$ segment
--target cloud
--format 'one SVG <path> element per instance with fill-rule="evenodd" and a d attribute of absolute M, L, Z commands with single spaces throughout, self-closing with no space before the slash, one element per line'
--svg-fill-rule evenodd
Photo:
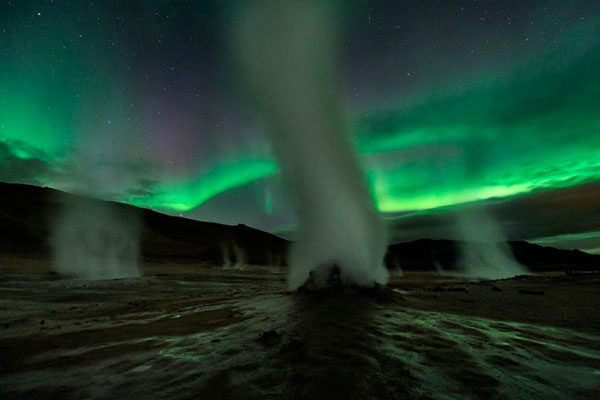
<path fill-rule="evenodd" d="M 51 163 L 47 161 L 48 157 L 40 151 L 29 146 L 22 142 L 13 140 L 0 140 L 0 162 L 2 166 L 0 169 L 0 181 L 12 183 L 22 183 L 44 185 L 55 172 Z"/>
<path fill-rule="evenodd" d="M 155 195 L 157 186 L 160 181 L 153 176 L 159 177 L 157 166 L 145 160 L 117 159 L 108 160 L 100 158 L 86 156 L 73 151 L 63 158 L 54 157 L 40 149 L 18 140 L 6 139 L 0 139 L 0 182 L 31 184 L 41 186 L 49 186 L 57 189 L 84 194 L 88 194 L 106 199 L 124 201 L 130 196 L 149 198 Z"/>

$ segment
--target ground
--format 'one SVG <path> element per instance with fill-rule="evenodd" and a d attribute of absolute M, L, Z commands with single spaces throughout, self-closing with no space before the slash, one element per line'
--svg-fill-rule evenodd
<path fill-rule="evenodd" d="M 368 290 L 351 288 L 311 292 L 287 292 L 284 269 L 249 266 L 242 270 L 208 265 L 145 265 L 143 277 L 119 280 L 97 281 L 64 280 L 50 273 L 16 273 L 17 269 L 3 270 L 0 279 L 0 399 L 77 398 L 284 399 L 600 399 L 600 275 L 573 276 L 557 273 L 489 282 L 461 282 L 432 273 L 409 273 L 402 277 L 394 275 L 389 285 Z"/>

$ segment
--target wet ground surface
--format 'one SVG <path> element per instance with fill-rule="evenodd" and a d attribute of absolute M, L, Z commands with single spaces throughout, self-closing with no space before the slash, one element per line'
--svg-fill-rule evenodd
<path fill-rule="evenodd" d="M 431 274 L 413 274 L 394 278 L 388 287 L 365 290 L 351 289 L 298 293 L 286 292 L 285 275 L 277 269 L 248 267 L 244 270 L 225 270 L 206 267 L 198 272 L 182 269 L 175 273 L 148 274 L 140 278 L 106 281 L 62 280 L 53 275 L 0 275 L 0 398 L 73 398 L 308 399 L 600 399 L 600 281 L 597 277 L 539 276 L 491 282 L 465 283 Z"/>

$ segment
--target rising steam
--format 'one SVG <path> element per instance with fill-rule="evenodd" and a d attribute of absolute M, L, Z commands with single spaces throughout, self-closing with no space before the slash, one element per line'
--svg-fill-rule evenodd
<path fill-rule="evenodd" d="M 526 274 L 527 270 L 515 260 L 513 255 L 507 244 L 499 222 L 486 210 L 483 204 L 466 207 L 458 211 L 456 219 L 457 234 L 461 241 L 457 266 L 460 274 L 469 278 L 482 279 L 499 279 L 512 277 L 518 275 Z M 466 181 L 481 179 L 486 174 L 486 167 L 490 162 L 490 153 L 485 151 L 486 143 L 483 131 L 462 142 L 463 162 L 463 174 Z"/>
<path fill-rule="evenodd" d="M 228 244 L 224 242 L 220 244 L 220 248 L 223 262 L 223 269 L 230 269 L 243 270 L 247 263 L 246 256 L 245 252 L 243 248 L 237 245 L 236 241 L 232 241 Z M 233 255 L 233 263 L 231 255 Z"/>
<path fill-rule="evenodd" d="M 136 211 L 110 203 L 80 198 L 64 199 L 62 210 L 55 224 L 51 242 L 53 250 L 53 259 L 54 269 L 62 275 L 82 279 L 110 279 L 139 276 L 138 264 L 140 219 Z"/>
<path fill-rule="evenodd" d="M 515 260 L 498 223 L 485 210 L 482 206 L 475 206 L 462 211 L 457 215 L 457 227 L 460 238 L 462 239 L 458 262 L 458 270 L 461 275 L 472 278 L 481 279 L 501 279 L 529 273 L 526 269 Z"/>
<path fill-rule="evenodd" d="M 121 192 L 128 184 L 127 177 L 118 165 L 129 158 L 129 152 L 135 148 L 124 131 L 97 131 L 83 130 L 73 151 L 73 176 L 65 190 L 82 194 L 88 197 L 70 196 L 62 199 L 61 210 L 54 223 L 51 241 L 54 269 L 62 275 L 83 279 L 112 279 L 139 276 L 138 262 L 139 254 L 139 239 L 142 223 L 141 217 L 135 209 L 114 203 L 89 199 L 110 197 L 110 193 Z"/>
<path fill-rule="evenodd" d="M 386 233 L 375 209 L 361 168 L 346 135 L 341 109 L 336 94 L 335 56 L 337 52 L 336 13 L 332 2 L 314 0 L 298 2 L 253 2 L 242 12 L 236 38 L 237 53 L 246 74 L 251 98 L 260 114 L 276 154 L 281 172 L 294 198 L 299 221 L 299 233 L 289 255 L 290 273 L 288 282 L 291 289 L 299 288 L 313 271 L 328 273 L 330 268 L 338 265 L 343 282 L 371 286 L 375 282 L 386 283 L 388 275 L 383 263 L 386 247 Z"/>

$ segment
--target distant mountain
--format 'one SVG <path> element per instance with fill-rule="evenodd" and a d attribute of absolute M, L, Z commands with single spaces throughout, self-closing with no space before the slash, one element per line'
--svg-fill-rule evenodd
<path fill-rule="evenodd" d="M 225 258 L 234 263 L 238 261 L 254 264 L 269 264 L 273 262 L 283 260 L 288 245 L 287 241 L 271 234 L 243 225 L 232 226 L 191 220 L 183 218 L 170 216 L 153 211 L 119 203 L 111 203 L 116 209 L 139 215 L 142 222 L 141 239 L 141 259 L 148 262 L 223 263 Z M 58 219 L 65 204 L 88 203 L 93 208 L 94 204 L 109 203 L 52 189 L 26 185 L 0 183 L 0 254 L 23 255 L 29 258 L 44 258 L 49 257 L 51 250 L 49 242 L 52 232 L 52 226 Z"/>
<path fill-rule="evenodd" d="M 440 269 L 452 271 L 456 269 L 457 261 L 459 257 L 461 245 L 461 241 L 443 240 L 422 239 L 390 245 L 386 257 L 386 263 L 390 269 L 399 267 L 405 270 L 433 270 Z M 577 250 L 566 250 L 542 246 L 523 241 L 508 241 L 509 247 L 516 260 L 531 271 L 596 270 L 600 270 L 600 255 L 593 255 Z"/>
<path fill-rule="evenodd" d="M 58 219 L 65 204 L 87 203 L 92 204 L 110 204 L 117 209 L 139 215 L 142 225 L 140 237 L 142 262 L 156 263 L 209 264 L 233 263 L 237 262 L 261 265 L 284 265 L 286 252 L 290 242 L 277 236 L 243 225 L 232 226 L 198 221 L 170 216 L 153 211 L 119 203 L 111 203 L 66 193 L 52 189 L 26 185 L 0 183 L 0 256 L 8 255 L 32 259 L 49 259 L 51 251 L 49 243 L 53 225 Z M 389 245 L 386 263 L 391 270 L 397 267 L 408 270 L 455 270 L 460 248 L 460 241 L 422 239 L 414 241 Z M 522 241 L 512 241 L 509 245 L 517 261 L 533 271 L 592 270 L 600 270 L 600 255 L 593 255 L 576 250 L 564 250 L 541 246 Z"/>

